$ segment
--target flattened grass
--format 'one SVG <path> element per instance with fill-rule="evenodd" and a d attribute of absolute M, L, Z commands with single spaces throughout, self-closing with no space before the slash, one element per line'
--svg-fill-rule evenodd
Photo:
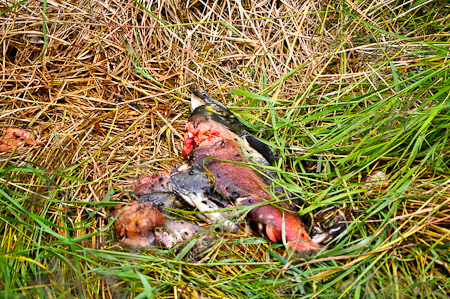
<path fill-rule="evenodd" d="M 0 128 L 23 126 L 35 131 L 44 146 L 23 147 L 0 155 L 0 284 L 4 297 L 221 297 L 277 298 L 282 297 L 421 297 L 440 298 L 449 296 L 450 282 L 449 137 L 449 5 L 442 1 L 394 2 L 267 2 L 255 4 L 226 1 L 129 1 L 121 2 L 11 1 L 1 4 L 2 58 L 0 97 Z M 122 249 L 112 235 L 109 206 L 132 200 L 127 191 L 138 176 L 168 170 L 180 163 L 181 138 L 188 113 L 186 95 L 193 84 L 205 88 L 226 104 L 276 150 L 276 170 L 285 180 L 278 182 L 290 190 L 303 193 L 310 206 L 300 212 L 307 222 L 325 208 L 336 207 L 348 216 L 348 228 L 331 247 L 310 258 L 301 258 L 245 230 L 232 236 L 218 233 L 215 242 L 200 252 L 152 249 L 136 252 Z M 363 186 L 362 178 L 376 169 L 388 174 L 387 185 Z"/>

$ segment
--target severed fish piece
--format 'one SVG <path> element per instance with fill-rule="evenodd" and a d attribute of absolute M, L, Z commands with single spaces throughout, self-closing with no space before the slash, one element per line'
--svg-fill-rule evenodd
<path fill-rule="evenodd" d="M 0 138 L 0 151 L 9 151 L 14 149 L 24 144 L 31 145 L 38 145 L 42 142 L 34 140 L 34 135 L 31 131 L 25 130 L 21 128 L 9 128 L 5 130 L 2 138 Z"/>
<path fill-rule="evenodd" d="M 134 201 L 128 206 L 119 205 L 115 207 L 110 216 L 119 218 L 114 222 L 115 235 L 123 244 L 135 248 L 144 248 L 154 246 L 161 246 L 169 249 L 183 242 L 198 233 L 201 229 L 199 225 L 185 221 L 169 219 L 161 213 L 161 211 L 148 202 L 140 203 Z"/>
<path fill-rule="evenodd" d="M 161 228 L 167 219 L 159 210 L 148 203 L 141 203 L 134 202 L 129 206 L 125 207 L 122 205 L 116 206 L 111 214 L 112 218 L 120 215 L 114 223 L 115 233 L 116 237 L 124 244 L 135 248 L 153 246 L 157 245 L 157 241 L 154 232 L 154 228 Z"/>
<path fill-rule="evenodd" d="M 192 108 L 191 120 L 195 123 L 196 115 L 201 119 L 209 119 L 219 124 L 229 131 L 229 135 L 230 139 L 236 140 L 241 147 L 244 153 L 252 159 L 256 164 L 263 165 L 272 165 L 274 161 L 274 156 L 272 151 L 269 146 L 254 136 L 251 135 L 246 131 L 244 126 L 231 111 L 222 104 L 208 95 L 204 92 L 194 91 L 191 97 L 191 110 Z"/>

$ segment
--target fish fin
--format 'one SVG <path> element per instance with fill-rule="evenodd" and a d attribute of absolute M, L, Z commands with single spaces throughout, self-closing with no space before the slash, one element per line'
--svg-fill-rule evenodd
<path fill-rule="evenodd" d="M 245 135 L 244 137 L 250 146 L 258 152 L 266 159 L 269 164 L 269 165 L 273 165 L 274 159 L 275 161 L 274 155 L 272 151 L 268 145 L 257 138 L 251 135 Z"/>
<path fill-rule="evenodd" d="M 194 97 L 198 100 L 202 100 L 202 104 L 198 106 L 204 105 L 207 104 L 215 104 L 223 108 L 228 109 L 226 106 L 217 100 L 208 95 L 208 91 L 207 89 L 201 92 L 199 91 L 193 91 L 191 96 L 191 100 L 193 96 Z"/>
<path fill-rule="evenodd" d="M 206 103 L 202 96 L 198 91 L 194 91 L 191 95 L 191 111 L 193 111 L 198 107 L 204 105 Z"/>

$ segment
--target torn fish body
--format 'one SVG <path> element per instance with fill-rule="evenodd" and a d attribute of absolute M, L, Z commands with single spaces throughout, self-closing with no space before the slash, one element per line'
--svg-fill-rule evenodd
<path fill-rule="evenodd" d="M 133 193 L 138 197 L 138 201 L 134 201 L 128 206 L 121 205 L 114 208 L 111 216 L 118 217 L 114 224 L 116 238 L 120 239 L 122 244 L 135 248 L 142 248 L 156 246 L 171 248 L 193 236 L 200 231 L 202 227 L 190 222 L 165 217 L 175 209 L 187 209 L 199 211 L 198 216 L 209 223 L 221 223 L 221 227 L 228 231 L 237 230 L 237 225 L 227 219 L 228 213 L 219 210 L 226 207 L 227 203 L 215 192 L 211 179 L 200 166 L 193 164 L 183 164 L 170 172 L 166 172 L 150 177 L 141 177 L 134 185 Z"/>
<path fill-rule="evenodd" d="M 134 247 L 162 246 L 169 248 L 200 232 L 200 227 L 195 224 L 179 220 L 173 220 L 166 217 L 173 209 L 188 209 L 201 212 L 197 215 L 209 223 L 220 223 L 222 227 L 229 231 L 235 230 L 238 226 L 228 219 L 230 213 L 220 210 L 228 206 L 226 199 L 238 206 L 250 206 L 247 218 L 273 242 L 285 243 L 289 247 L 301 252 L 310 252 L 318 249 L 319 245 L 310 238 L 306 227 L 297 213 L 293 212 L 291 207 L 284 202 L 275 202 L 275 197 L 268 191 L 273 175 L 266 172 L 264 176 L 257 170 L 259 165 L 271 165 L 274 159 L 273 153 L 267 145 L 255 137 L 248 134 L 242 124 L 227 108 L 204 93 L 194 92 L 192 99 L 193 112 L 187 124 L 184 139 L 183 156 L 191 163 L 182 165 L 169 172 L 164 172 L 155 176 L 141 178 L 133 185 L 133 192 L 139 200 L 125 208 L 115 223 L 116 235 L 124 243 Z"/>
<path fill-rule="evenodd" d="M 219 196 L 213 192 L 214 188 L 211 179 L 200 166 L 193 164 L 185 164 L 174 169 L 170 174 L 166 172 L 156 176 L 140 178 L 134 185 L 134 194 L 139 197 L 139 202 L 149 201 L 158 207 L 172 209 L 181 209 L 188 208 L 203 212 L 198 214 L 199 217 L 209 223 L 218 223 L 223 222 L 224 228 L 229 231 L 237 229 L 236 225 L 227 219 L 228 213 L 219 210 L 226 207 L 227 203 Z"/>
<path fill-rule="evenodd" d="M 242 125 L 230 111 L 221 105 L 207 103 L 196 107 L 187 125 L 184 140 L 183 156 L 193 163 L 200 165 L 209 173 L 213 175 L 215 190 L 227 198 L 233 200 L 236 205 L 254 206 L 249 213 L 249 219 L 264 227 L 263 230 L 270 240 L 277 242 L 285 240 L 288 246 L 302 252 L 306 252 L 320 248 L 311 240 L 302 221 L 298 215 L 281 206 L 276 206 L 272 204 L 274 197 L 268 193 L 269 183 L 254 169 L 248 165 L 258 161 L 268 164 L 273 156 L 269 148 L 270 154 L 266 148 L 258 149 L 243 141 L 245 134 L 241 129 Z M 194 94 L 194 98 L 198 95 Z"/>

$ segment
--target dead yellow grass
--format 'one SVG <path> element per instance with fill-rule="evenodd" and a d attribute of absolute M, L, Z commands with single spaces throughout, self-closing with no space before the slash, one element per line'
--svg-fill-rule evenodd
<path fill-rule="evenodd" d="M 47 7 L 44 15 L 41 1 L 31 1 L 2 15 L 2 65 L 0 95 L 0 128 L 25 127 L 34 131 L 45 145 L 41 147 L 21 148 L 11 155 L 2 153 L 2 161 L 19 162 L 30 161 L 49 169 L 61 169 L 81 163 L 87 169 L 80 178 L 92 182 L 80 188 L 80 198 L 87 201 L 99 201 L 112 188 L 127 188 L 138 175 L 169 169 L 180 162 L 179 155 L 188 108 L 186 97 L 193 85 L 209 91 L 225 102 L 227 90 L 245 86 L 260 88 L 263 80 L 272 83 L 300 64 L 309 63 L 302 74 L 290 78 L 285 84 L 280 97 L 299 95 L 324 63 L 324 54 L 333 50 L 332 41 L 317 16 L 318 4 L 301 1 L 283 5 L 279 8 L 271 1 L 243 6 L 237 2 L 221 1 L 205 5 L 200 2 L 174 2 L 144 1 L 141 6 L 134 2 L 47 1 Z M 144 7 L 151 7 L 153 16 L 145 11 Z"/>

